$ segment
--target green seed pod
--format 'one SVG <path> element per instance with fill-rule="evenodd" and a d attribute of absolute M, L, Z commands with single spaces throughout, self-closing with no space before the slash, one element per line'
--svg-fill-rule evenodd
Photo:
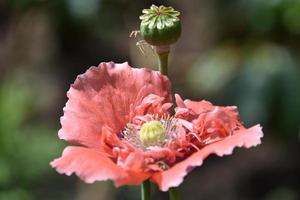
<path fill-rule="evenodd" d="M 179 17 L 180 13 L 171 7 L 159 6 L 152 5 L 149 9 L 143 9 L 143 15 L 139 17 L 142 20 L 140 25 L 140 29 L 141 35 L 146 42 L 154 46 L 166 46 L 170 45 L 174 43 L 179 39 L 181 32 L 181 23 Z"/>
<path fill-rule="evenodd" d="M 144 145 L 148 147 L 149 146 L 154 146 L 161 145 L 164 141 L 166 136 L 166 132 L 165 128 L 161 122 L 159 121 L 151 121 L 143 124 L 140 130 L 139 136 L 142 143 Z"/>

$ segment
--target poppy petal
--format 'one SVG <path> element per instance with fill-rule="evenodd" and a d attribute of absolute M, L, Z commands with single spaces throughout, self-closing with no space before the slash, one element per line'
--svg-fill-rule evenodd
<path fill-rule="evenodd" d="M 157 183 L 162 191 L 166 191 L 170 188 L 179 186 L 182 182 L 184 177 L 196 166 L 201 166 L 205 158 L 211 154 L 215 154 L 219 156 L 230 155 L 235 147 L 244 147 L 249 148 L 257 145 L 261 143 L 261 138 L 263 137 L 262 128 L 258 125 L 257 125 L 250 128 L 237 131 L 234 135 L 226 137 L 224 139 L 214 143 L 212 143 L 204 147 L 187 158 L 183 161 L 176 164 L 168 170 L 161 172 L 156 173 L 150 178 L 153 182 Z"/>
<path fill-rule="evenodd" d="M 145 69 L 135 69 L 130 67 L 128 63 L 116 64 L 111 62 L 109 63 L 102 63 L 97 67 L 92 67 L 83 74 L 78 76 L 74 83 L 71 87 L 67 94 L 69 99 L 64 109 L 64 116 L 60 118 L 62 127 L 59 132 L 59 137 L 72 143 L 94 148 L 98 148 L 101 137 L 101 131 L 103 126 L 107 126 L 115 133 L 119 132 L 130 120 L 134 115 L 134 109 L 143 102 L 143 98 L 151 94 L 164 98 L 167 103 L 171 101 L 170 83 L 167 77 L 162 75 L 158 72 Z"/>
<path fill-rule="evenodd" d="M 56 169 L 59 173 L 68 175 L 69 177 L 73 172 L 84 181 L 88 183 L 92 183 L 96 181 L 113 180 L 116 186 L 127 185 L 138 185 L 142 183 L 146 179 L 150 176 L 147 173 L 134 171 L 126 170 L 118 166 L 109 158 L 107 154 L 94 149 L 90 149 L 83 147 L 77 147 L 71 146 L 66 148 L 65 149 L 61 157 L 51 162 L 51 166 Z"/>

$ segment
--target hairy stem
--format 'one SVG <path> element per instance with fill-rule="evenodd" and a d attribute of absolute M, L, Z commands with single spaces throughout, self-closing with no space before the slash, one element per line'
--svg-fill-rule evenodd
<path fill-rule="evenodd" d="M 160 73 L 167 76 L 168 74 L 168 58 L 170 50 L 170 46 L 155 46 L 155 48 L 158 58 L 159 69 Z"/>
<path fill-rule="evenodd" d="M 180 197 L 178 191 L 177 192 L 176 188 L 170 188 L 169 191 L 169 200 L 180 200 Z"/>
<path fill-rule="evenodd" d="M 151 196 L 151 184 L 149 180 L 146 180 L 146 182 L 145 180 L 141 186 L 141 200 L 150 200 Z"/>
<path fill-rule="evenodd" d="M 165 52 L 163 53 L 158 53 L 159 61 L 159 69 L 160 73 L 164 75 L 168 75 L 168 58 L 169 52 Z"/>

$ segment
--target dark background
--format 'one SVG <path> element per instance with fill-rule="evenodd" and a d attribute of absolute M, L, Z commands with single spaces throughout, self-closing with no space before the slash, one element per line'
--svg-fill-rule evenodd
<path fill-rule="evenodd" d="M 179 41 L 173 48 L 169 69 L 174 91 L 186 98 L 197 100 L 206 99 L 218 105 L 238 105 L 242 119 L 247 127 L 258 123 L 262 125 L 265 134 L 262 145 L 251 149 L 236 149 L 233 155 L 220 158 L 213 156 L 206 160 L 203 166 L 197 168 L 185 178 L 184 182 L 179 188 L 181 195 L 187 200 L 296 200 L 300 199 L 300 159 L 299 155 L 300 99 L 300 0 L 294 0 L 176 0 L 170 1 L 118 0 L 0 0 L 0 200 L 74 200 L 105 200 L 109 199 L 132 200 L 139 200 L 139 187 L 130 187 L 114 188 L 111 182 L 101 182 L 91 185 L 81 183 L 76 176 L 69 177 L 59 175 L 49 165 L 50 161 L 59 156 L 66 143 L 58 139 L 56 131 L 60 128 L 59 117 L 63 114 L 62 109 L 66 101 L 66 92 L 77 75 L 84 72 L 89 66 L 96 65 L 103 61 L 128 62 L 134 67 L 156 67 L 154 54 L 149 49 L 144 57 L 135 45 L 138 40 L 128 37 L 129 33 L 139 27 L 139 16 L 143 8 L 149 7 L 152 3 L 170 5 L 180 11 L 183 27 L 182 35 Z M 154 189 L 152 199 L 167 199 L 167 195 Z"/>

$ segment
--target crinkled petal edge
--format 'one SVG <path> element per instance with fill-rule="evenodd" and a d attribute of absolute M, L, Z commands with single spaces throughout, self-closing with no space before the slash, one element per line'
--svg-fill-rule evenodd
<path fill-rule="evenodd" d="M 178 163 L 174 166 L 168 170 L 154 174 L 151 178 L 152 181 L 159 185 L 160 190 L 164 191 L 168 191 L 169 188 L 179 186 L 183 182 L 184 178 L 194 167 L 201 166 L 205 158 L 211 154 L 215 154 L 219 156 L 228 155 L 232 154 L 235 147 L 242 147 L 249 148 L 257 145 L 261 143 L 261 139 L 263 136 L 262 128 L 259 124 L 248 129 L 238 131 L 233 135 L 226 138 L 222 140 L 208 145 L 203 148 L 199 151 L 194 153 L 183 161 Z"/>
<path fill-rule="evenodd" d="M 94 149 L 90 149 L 83 147 L 70 146 L 65 148 L 61 157 L 56 159 L 49 164 L 54 168 L 61 174 L 65 174 L 69 176 L 74 173 L 82 180 L 87 183 L 92 183 L 98 181 L 112 180 L 117 188 L 118 187 L 124 185 L 137 185 L 141 184 L 144 180 L 148 179 L 150 175 L 144 172 L 132 171 L 126 170 L 118 166 L 109 158 L 107 154 Z"/>

